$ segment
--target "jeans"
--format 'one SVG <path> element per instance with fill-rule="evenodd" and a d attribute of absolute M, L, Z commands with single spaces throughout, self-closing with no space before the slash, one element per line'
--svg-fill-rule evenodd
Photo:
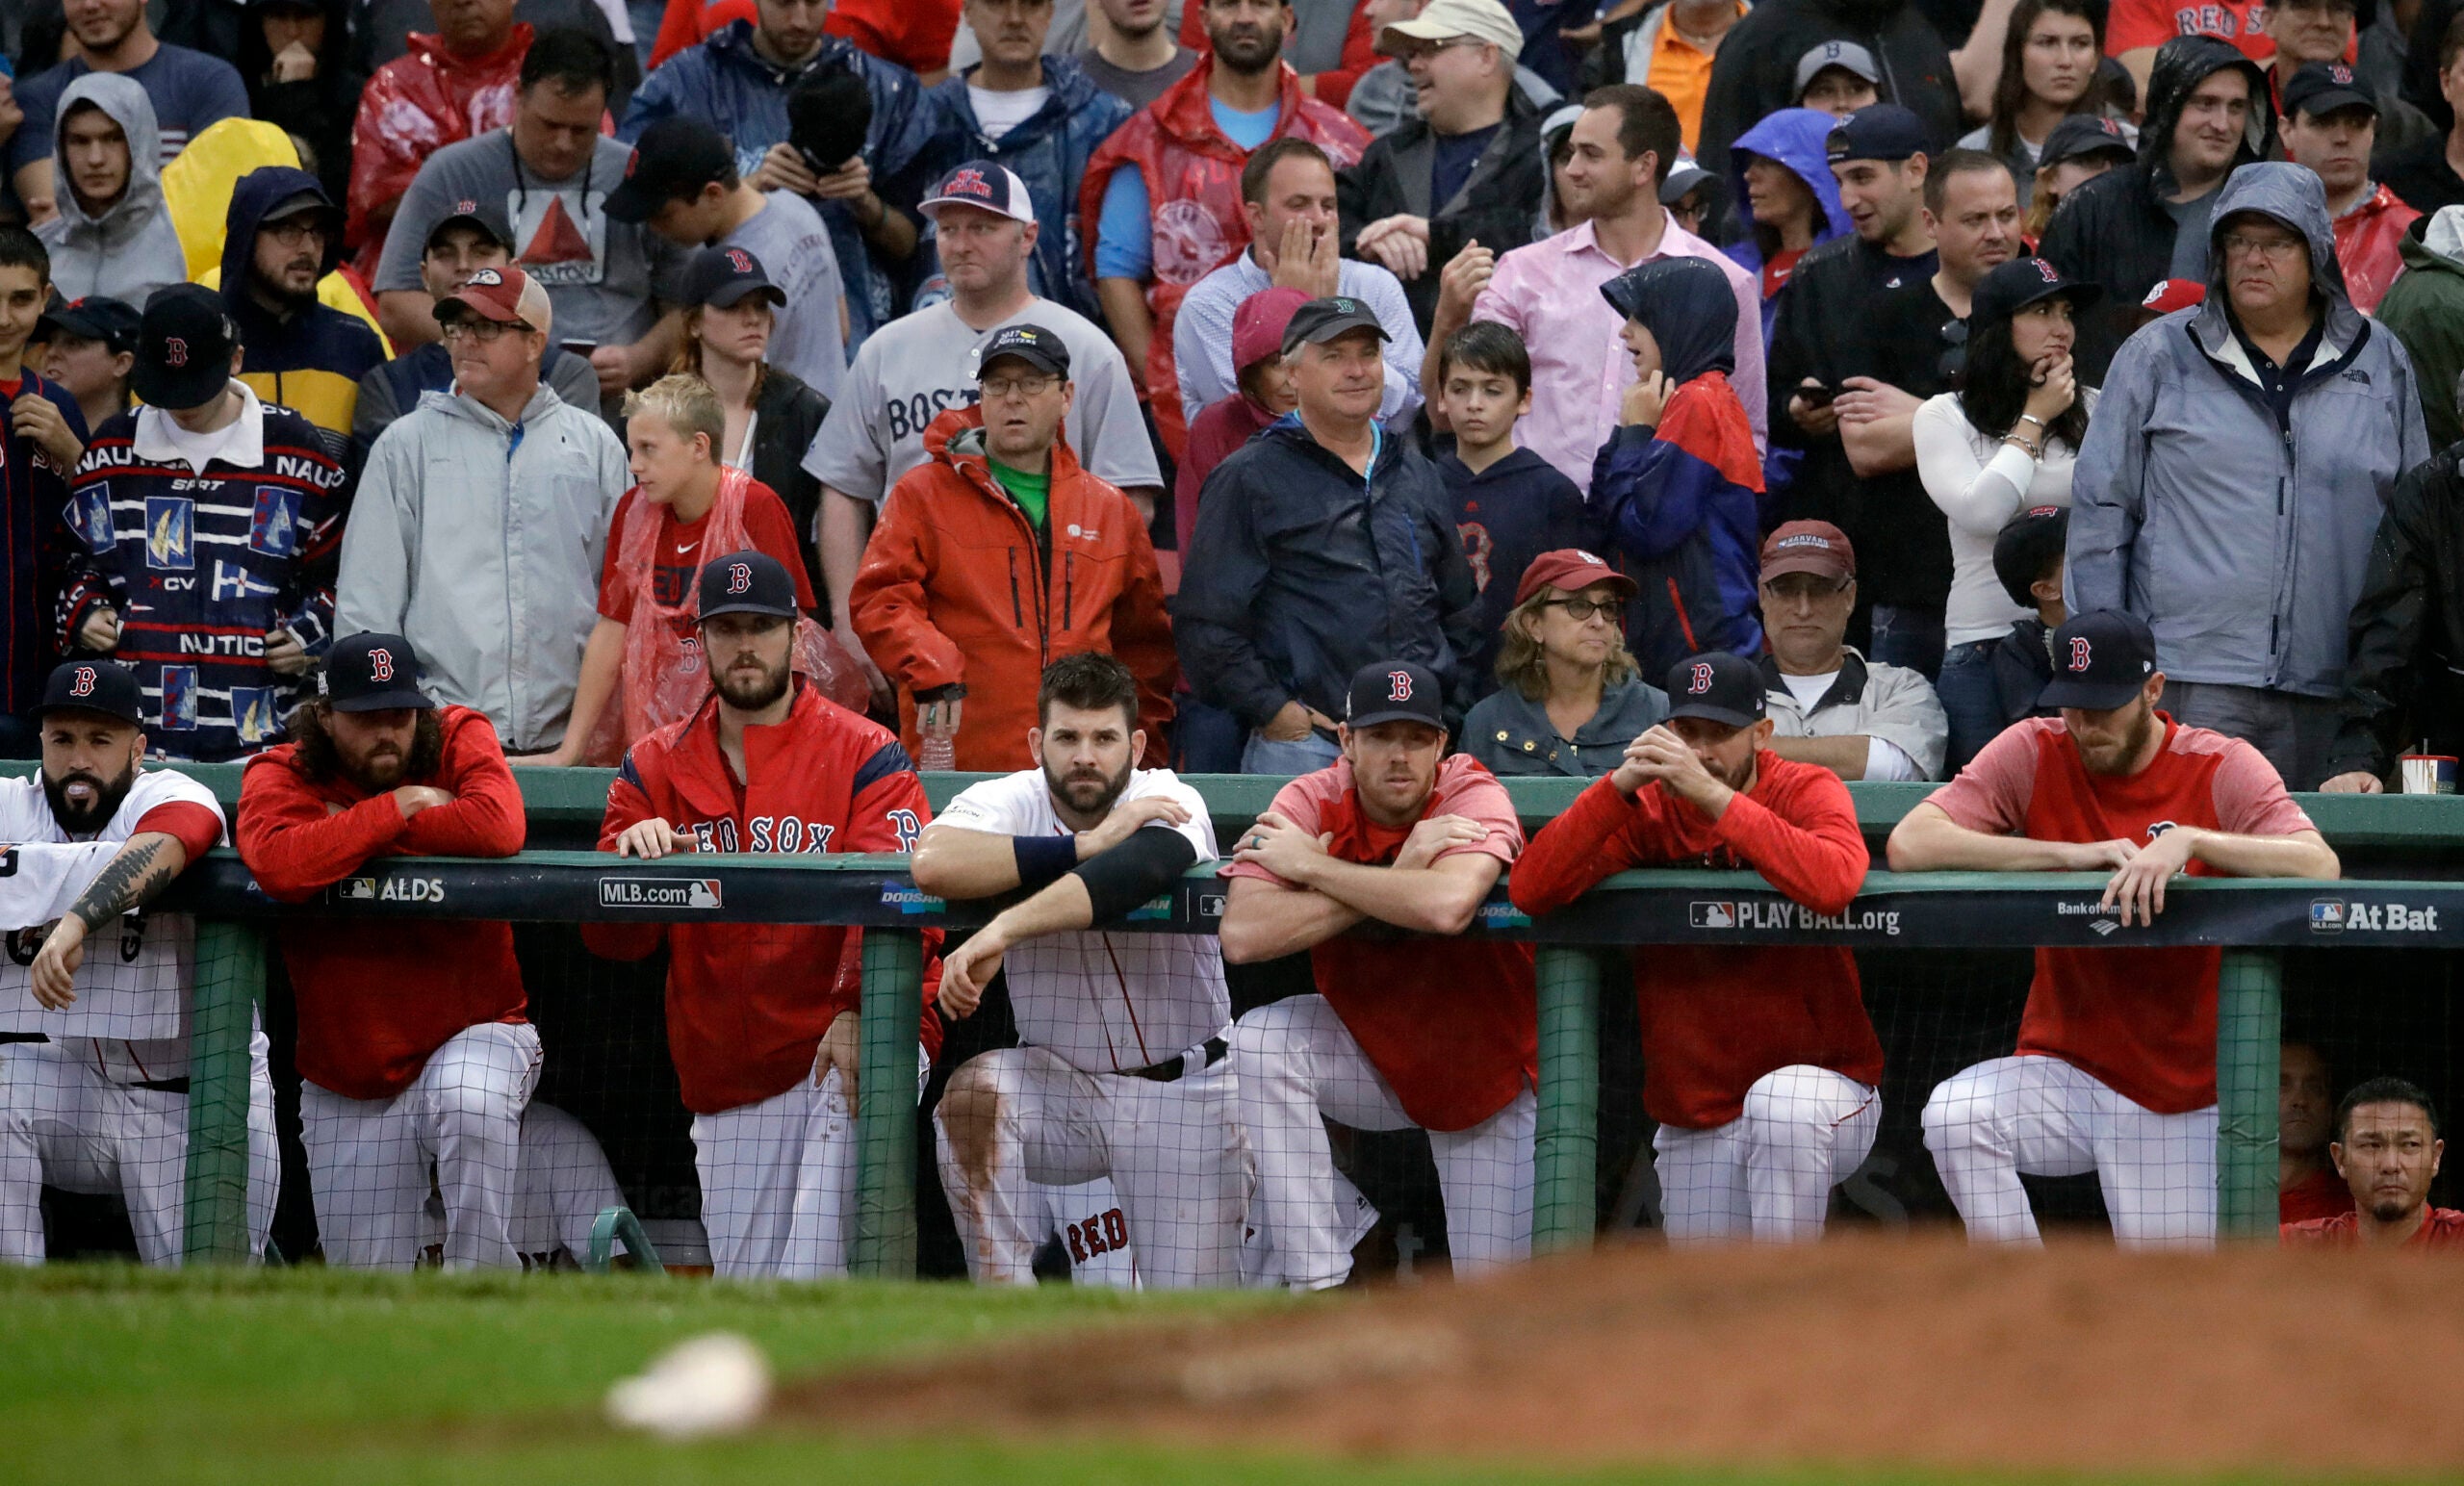
<path fill-rule="evenodd" d="M 2310 697 L 2279 690 L 2231 684 L 2169 680 L 2159 705 L 2181 724 L 2212 730 L 2249 742 L 2274 766 L 2289 790 L 2315 790 L 2326 776 L 2329 756 L 2343 717 L 2338 699 Z"/>
<path fill-rule="evenodd" d="M 1944 623 L 1940 610 L 1921 610 L 1876 603 L 1871 610 L 1869 660 L 1916 670 L 1933 681 L 1939 673 L 1944 655 Z"/>
<path fill-rule="evenodd" d="M 1262 733 L 1252 732 L 1242 755 L 1241 772 L 1245 774 L 1295 777 L 1331 766 L 1340 756 L 1340 751 L 1333 741 L 1313 731 L 1306 737 L 1289 742 L 1267 739 Z"/>
<path fill-rule="evenodd" d="M 2003 722 L 1992 664 L 1993 640 L 1954 645 L 1945 651 L 1935 689 L 1948 720 L 1948 742 L 1943 778 L 1954 776 L 2002 730 Z"/>
<path fill-rule="evenodd" d="M 1229 774 L 1242 772 L 1241 762 L 1248 735 L 1232 714 L 1184 692 L 1177 696 L 1172 733 L 1174 769 L 1182 774 Z"/>

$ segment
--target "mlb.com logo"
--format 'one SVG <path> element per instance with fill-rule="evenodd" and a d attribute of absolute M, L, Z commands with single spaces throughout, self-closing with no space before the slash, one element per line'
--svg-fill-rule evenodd
<path fill-rule="evenodd" d="M 1689 927 L 1694 929 L 1733 930 L 1738 926 L 1736 904 L 1732 901 L 1697 901 L 1689 904 Z"/>
<path fill-rule="evenodd" d="M 2435 905 L 2414 906 L 2398 901 L 2373 903 L 2355 900 L 2317 899 L 2310 904 L 2310 928 L 2314 934 L 2332 935 L 2349 931 L 2418 934 L 2435 934 L 2440 931 L 2439 910 Z"/>

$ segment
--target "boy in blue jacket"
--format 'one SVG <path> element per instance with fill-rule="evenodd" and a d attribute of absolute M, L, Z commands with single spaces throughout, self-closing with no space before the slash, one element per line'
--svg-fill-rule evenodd
<path fill-rule="evenodd" d="M 1730 382 L 1736 307 L 1719 269 L 1702 259 L 1671 258 L 1639 264 L 1604 285 L 1601 293 L 1626 321 L 1620 338 L 1633 358 L 1637 381 L 1625 392 L 1620 424 L 1595 455 L 1590 508 L 1640 591 L 1629 609 L 1628 646 L 1644 675 L 1657 675 L 1687 656 L 1713 650 L 1755 655 L 1764 644 L 1758 610 L 1758 507 L 1764 481 L 1748 417 Z"/>

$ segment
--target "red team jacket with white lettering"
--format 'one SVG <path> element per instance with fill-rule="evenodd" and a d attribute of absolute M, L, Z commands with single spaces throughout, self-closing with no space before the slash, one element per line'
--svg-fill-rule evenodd
<path fill-rule="evenodd" d="M 720 749 L 715 696 L 685 720 L 661 728 L 630 747 L 610 792 L 599 847 L 610 852 L 626 828 L 660 817 L 705 851 L 733 853 L 909 852 L 931 816 L 923 788 L 897 738 L 880 727 L 828 702 L 799 679 L 791 712 L 779 726 L 748 728 L 743 743 L 749 782 L 738 781 Z M 600 923 L 583 926 L 583 938 L 594 952 L 610 959 L 645 959 L 664 941 L 672 951 L 666 997 L 669 1040 L 684 1104 L 696 1114 L 715 1114 L 777 1096 L 811 1074 L 821 1038 L 839 1012 L 860 1005 L 860 931 L 833 926 Z M 937 931 L 926 934 L 924 1042 L 937 1051 L 941 1024 L 932 1006 L 938 981 Z"/>
<path fill-rule="evenodd" d="M 409 1085 L 437 1047 L 467 1026 L 524 1022 L 526 1001 L 509 923 L 373 922 L 334 919 L 284 923 L 277 935 L 295 989 L 299 1028 L 297 1065 L 303 1078 L 351 1099 L 389 1098 Z M 251 760 L 244 775 L 237 845 L 260 886 L 278 902 L 303 902 L 381 856 L 510 857 L 522 850 L 527 827 L 522 799 L 488 718 L 469 708 L 446 705 L 439 712 L 446 747 L 435 776 L 408 781 L 440 787 L 457 798 L 405 820 L 389 790 L 372 794 L 339 777 L 311 781 L 295 764 L 295 744 L 282 744 Z"/>
<path fill-rule="evenodd" d="M 1854 956 L 1843 946 L 1741 944 L 1730 946 L 1655 946 L 1633 956 L 1645 1076 L 1644 1106 L 1656 1121 L 1685 1129 L 1713 1129 L 1740 1117 L 1745 1094 L 1756 1080 L 1782 1067 L 1811 1063 L 1871 1087 L 1880 1083 L 1884 1056 L 1864 1008 Z M 1535 916 L 1562 908 L 1608 875 L 1633 867 L 1689 864 L 1723 870 L 1752 868 L 1798 904 L 1829 916 L 1842 913 L 1862 884 L 1869 859 L 1849 793 L 1832 771 L 1762 752 L 1752 790 L 1734 797 L 1717 822 L 1655 781 L 1629 800 L 1607 778 L 1597 779 L 1565 813 L 1534 834 L 1511 875 L 1510 895 L 1518 910 Z"/>

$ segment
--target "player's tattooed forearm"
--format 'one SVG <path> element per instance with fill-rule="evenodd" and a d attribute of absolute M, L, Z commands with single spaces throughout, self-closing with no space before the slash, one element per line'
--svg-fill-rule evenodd
<path fill-rule="evenodd" d="M 70 910 L 90 933 L 151 898 L 173 879 L 176 870 L 162 858 L 173 841 L 167 836 L 133 844 L 112 859 L 98 874 Z"/>

